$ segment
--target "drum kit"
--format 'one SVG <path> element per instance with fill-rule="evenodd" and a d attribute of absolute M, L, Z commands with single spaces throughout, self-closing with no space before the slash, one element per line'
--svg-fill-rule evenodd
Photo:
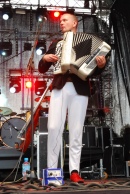
<path fill-rule="evenodd" d="M 14 147 L 17 142 L 19 144 L 21 140 L 17 139 L 17 136 L 19 132 L 22 128 L 24 125 L 26 121 L 23 119 L 19 117 L 21 116 L 19 113 L 19 115 L 15 112 L 13 112 L 10 108 L 4 107 L 0 107 L 0 137 L 1 145 L 9 147 Z M 8 117 L 10 118 L 5 118 Z"/>
<path fill-rule="evenodd" d="M 15 144 L 20 145 L 21 141 L 22 140 L 17 138 L 17 137 L 19 133 L 25 124 L 28 120 L 31 114 L 30 110 L 25 113 L 17 114 L 17 113 L 12 111 L 10 108 L 4 107 L 0 107 L 0 142 L 1 146 L 5 146 L 15 148 Z M 46 102 L 49 103 L 51 97 L 47 96 L 42 100 L 42 103 Z M 42 107 L 42 111 L 44 112 L 48 111 L 48 107 Z M 37 102 L 40 100 L 40 97 L 39 97 L 34 100 Z"/>

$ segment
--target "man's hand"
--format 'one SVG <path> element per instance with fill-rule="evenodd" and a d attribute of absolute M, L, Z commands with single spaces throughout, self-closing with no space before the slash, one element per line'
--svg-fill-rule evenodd
<path fill-rule="evenodd" d="M 95 59 L 98 67 L 101 68 L 103 68 L 105 65 L 106 64 L 106 60 L 105 56 L 97 56 Z"/>
<path fill-rule="evenodd" d="M 45 54 L 42 59 L 47 62 L 57 62 L 58 61 L 58 57 L 56 55 L 52 54 Z"/>

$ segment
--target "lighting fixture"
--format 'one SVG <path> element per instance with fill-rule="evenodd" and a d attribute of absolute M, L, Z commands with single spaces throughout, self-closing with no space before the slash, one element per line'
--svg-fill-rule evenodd
<path fill-rule="evenodd" d="M 45 90 L 47 86 L 47 82 L 44 80 L 36 80 L 35 83 L 35 94 L 39 96 L 41 96 Z"/>
<path fill-rule="evenodd" d="M 7 57 L 5 56 L 10 56 L 12 53 L 12 43 L 10 42 L 6 42 L 2 41 L 1 43 L 0 41 L 0 55 L 4 56 Z"/>
<path fill-rule="evenodd" d="M 14 77 L 10 78 L 9 89 L 11 94 L 12 93 L 19 93 L 21 90 L 21 82 L 19 78 L 12 78 Z"/>
<path fill-rule="evenodd" d="M 7 20 L 13 17 L 13 15 L 12 6 L 9 4 L 5 4 L 3 5 L 2 14 L 2 18 L 5 20 Z"/>
<path fill-rule="evenodd" d="M 43 22 L 41 21 L 47 20 L 47 8 L 37 8 L 36 13 L 36 20 L 39 22 Z"/>
<path fill-rule="evenodd" d="M 25 43 L 24 44 L 24 51 L 31 51 L 32 45 L 33 44 L 27 42 Z"/>
<path fill-rule="evenodd" d="M 45 54 L 46 50 L 46 41 L 44 40 L 39 40 L 36 46 L 36 53 L 37 55 L 41 55 Z"/>

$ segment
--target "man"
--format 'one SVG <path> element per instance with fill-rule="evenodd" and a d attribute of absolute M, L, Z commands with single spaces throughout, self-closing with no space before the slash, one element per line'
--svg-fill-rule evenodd
<path fill-rule="evenodd" d="M 90 95 L 89 80 L 84 81 L 76 75 L 72 73 L 68 73 L 62 74 L 62 73 L 54 75 L 54 78 L 52 84 L 52 88 L 48 119 L 48 153 L 47 151 L 48 168 L 57 168 L 59 154 L 60 150 L 62 135 L 64 128 L 64 124 L 66 119 L 66 115 L 68 112 L 69 141 L 69 162 L 70 180 L 74 182 L 84 182 L 84 180 L 80 177 L 79 173 L 80 169 L 80 161 L 82 145 L 82 135 L 84 122 L 88 103 L 88 98 Z M 62 47 L 62 41 L 57 42 L 53 42 L 50 47 L 48 51 L 42 58 L 39 63 L 39 73 L 45 73 L 49 69 L 52 64 L 57 65 L 60 55 L 58 55 L 59 47 Z M 61 16 L 60 21 L 60 27 L 63 33 L 70 31 L 76 33 L 77 29 L 78 21 L 75 15 L 68 13 L 66 13 Z M 97 56 L 96 59 L 97 66 L 95 70 L 93 75 L 97 75 L 102 72 L 106 62 L 105 56 Z"/>

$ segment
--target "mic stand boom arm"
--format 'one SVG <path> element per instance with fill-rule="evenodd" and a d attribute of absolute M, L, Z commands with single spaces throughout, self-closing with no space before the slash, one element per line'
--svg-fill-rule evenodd
<path fill-rule="evenodd" d="M 43 26 L 43 22 L 38 22 L 38 24 L 35 37 L 34 44 L 33 44 L 31 56 L 27 65 L 26 75 L 28 75 L 30 69 L 31 73 L 32 75 L 32 71 L 34 68 L 34 64 L 33 60 L 34 56 L 34 52 L 37 44 L 40 33 Z"/>

